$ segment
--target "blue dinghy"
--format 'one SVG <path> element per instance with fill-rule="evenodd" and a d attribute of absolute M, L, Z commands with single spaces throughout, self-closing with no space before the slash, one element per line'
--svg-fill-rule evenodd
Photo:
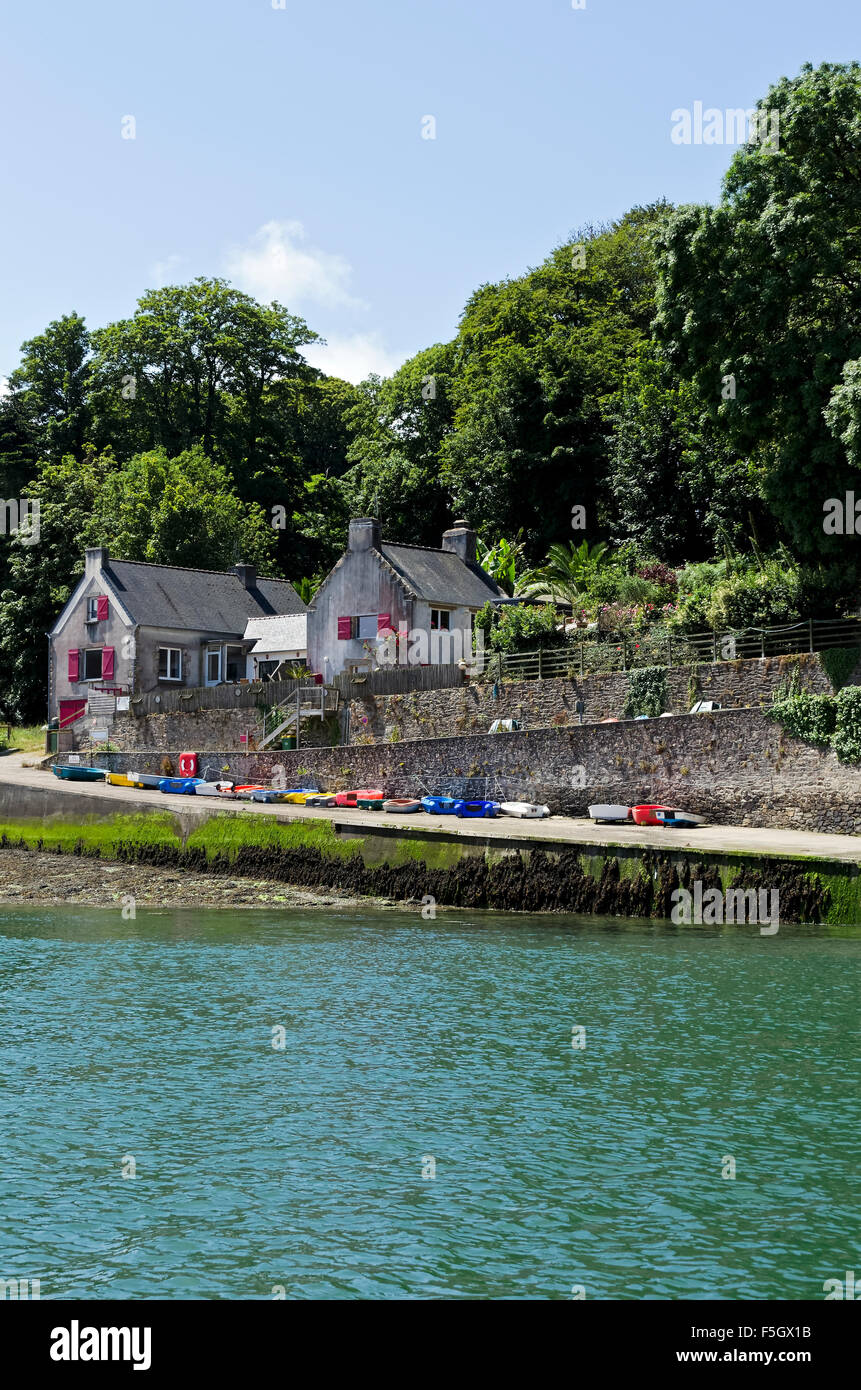
<path fill-rule="evenodd" d="M 95 781 L 103 780 L 106 775 L 106 770 L 88 766 L 69 766 L 53 765 L 52 770 L 54 775 L 62 780 Z"/>
<path fill-rule="evenodd" d="M 498 803 L 487 800 L 457 800 L 455 804 L 454 811 L 456 815 L 462 818 L 473 818 L 492 817 L 496 815 L 498 810 Z"/>
<path fill-rule="evenodd" d="M 455 798 L 444 796 L 427 796 L 422 798 L 421 803 L 423 810 L 429 814 L 454 814 L 457 803 Z"/>

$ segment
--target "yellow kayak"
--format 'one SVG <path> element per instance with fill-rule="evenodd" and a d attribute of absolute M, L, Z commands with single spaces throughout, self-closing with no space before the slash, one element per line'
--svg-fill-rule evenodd
<path fill-rule="evenodd" d="M 113 785 L 139 788 L 143 787 L 143 783 L 133 780 L 124 774 L 114 773 L 108 772 L 106 778 L 107 782 Z"/>

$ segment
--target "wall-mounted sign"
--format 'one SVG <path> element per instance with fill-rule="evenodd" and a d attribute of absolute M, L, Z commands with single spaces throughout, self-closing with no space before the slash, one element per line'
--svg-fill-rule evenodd
<path fill-rule="evenodd" d="M 93 742 L 108 742 L 108 729 L 94 729 L 92 731 L 92 738 Z"/>

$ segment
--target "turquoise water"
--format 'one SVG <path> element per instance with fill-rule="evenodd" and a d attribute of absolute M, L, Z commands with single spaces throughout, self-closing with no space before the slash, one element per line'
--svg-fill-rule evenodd
<path fill-rule="evenodd" d="M 271 1298 L 280 1285 L 288 1297 L 570 1297 L 575 1284 L 590 1298 L 822 1298 L 822 1281 L 858 1267 L 858 939 L 784 928 L 773 938 L 743 927 L 724 931 L 578 919 L 451 913 L 424 922 L 416 912 L 142 911 L 129 923 L 110 910 L 4 909 L 0 925 L 0 1278 L 41 1278 L 42 1297 Z M 585 1049 L 572 1049 L 573 1027 L 585 1027 Z M 728 1158 L 736 1160 L 735 1179 L 721 1177 Z M 271 1046 L 280 1025 L 285 1048 Z"/>

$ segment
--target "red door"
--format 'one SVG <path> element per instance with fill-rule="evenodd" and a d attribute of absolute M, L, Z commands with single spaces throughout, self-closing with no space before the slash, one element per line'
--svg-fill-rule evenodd
<path fill-rule="evenodd" d="M 87 703 L 85 699 L 71 699 L 69 700 L 61 700 L 59 704 L 59 725 L 62 729 L 73 723 L 84 714 Z"/>

